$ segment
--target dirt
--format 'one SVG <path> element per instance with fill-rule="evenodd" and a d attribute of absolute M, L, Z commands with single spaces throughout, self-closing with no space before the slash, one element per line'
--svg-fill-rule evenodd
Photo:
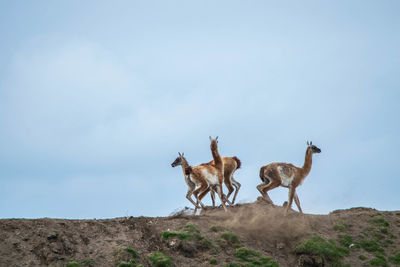
<path fill-rule="evenodd" d="M 354 266 L 370 266 L 370 261 L 375 258 L 376 251 L 367 251 L 356 244 L 364 238 L 368 238 L 368 234 L 383 228 L 379 224 L 384 220 L 388 225 L 380 237 L 383 253 L 388 266 L 398 266 L 389 259 L 400 252 L 400 211 L 379 211 L 368 208 L 355 208 L 334 211 L 327 215 L 300 214 L 292 210 L 285 218 L 283 207 L 272 206 L 261 200 L 252 203 L 236 205 L 228 208 L 227 214 L 222 208 L 208 209 L 199 216 L 186 215 L 184 211 L 168 217 L 128 217 L 97 220 L 29 219 L 0 219 L 0 266 L 66 266 L 75 262 L 77 266 L 117 266 L 132 259 L 137 262 L 132 265 L 154 266 L 148 256 L 155 252 L 159 251 L 170 257 L 174 266 L 208 266 L 215 259 L 218 267 L 234 262 L 244 263 L 234 256 L 236 249 L 242 247 L 259 252 L 262 256 L 272 258 L 281 266 L 330 266 L 328 261 L 322 257 L 312 254 L 296 253 L 295 248 L 304 241 L 314 236 L 319 236 L 326 240 L 332 239 L 337 245 L 339 235 L 350 235 L 355 243 L 350 245 L 349 253 L 340 262 Z M 180 232 L 185 225 L 192 225 L 200 231 L 198 239 L 184 240 L 178 237 L 161 238 L 164 232 Z M 239 238 L 238 242 L 228 241 L 220 237 L 224 233 L 228 233 Z M 131 248 L 139 254 L 138 258 L 133 258 L 126 248 Z M 361 260 L 359 255 L 364 255 L 367 259 Z"/>

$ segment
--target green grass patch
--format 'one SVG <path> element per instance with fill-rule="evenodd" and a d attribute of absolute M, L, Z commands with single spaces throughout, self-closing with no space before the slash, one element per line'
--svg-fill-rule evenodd
<path fill-rule="evenodd" d="M 315 236 L 311 238 L 300 243 L 295 249 L 295 254 L 301 254 L 316 255 L 320 257 L 325 261 L 327 261 L 332 264 L 337 265 L 341 264 L 341 261 L 344 256 L 349 254 L 349 249 L 340 246 L 336 246 L 333 240 L 330 240 L 329 242 L 318 236 Z"/>
<path fill-rule="evenodd" d="M 238 236 L 233 233 L 229 231 L 226 231 L 220 235 L 221 239 L 225 240 L 228 244 L 236 246 L 238 246 L 240 245 L 240 241 Z"/>
<path fill-rule="evenodd" d="M 378 218 L 373 218 L 369 220 L 369 222 L 374 224 L 377 225 L 385 227 L 388 227 L 389 225 L 389 223 L 382 217 L 376 217 Z"/>
<path fill-rule="evenodd" d="M 383 255 L 377 254 L 376 253 L 375 258 L 374 258 L 370 261 L 370 265 L 373 266 L 378 266 L 385 267 L 390 266 L 387 263 L 386 259 Z"/>
<path fill-rule="evenodd" d="M 353 240 L 352 236 L 345 234 L 339 234 L 338 236 L 338 240 L 339 244 L 343 246 L 344 247 L 348 248 L 353 242 Z"/>
<path fill-rule="evenodd" d="M 366 256 L 361 254 L 361 256 L 360 254 L 358 258 L 363 261 L 367 259 L 367 257 Z"/>
<path fill-rule="evenodd" d="M 240 260 L 240 262 L 235 262 L 230 265 L 231 266 L 247 266 L 251 267 L 254 266 L 275 267 L 279 267 L 278 263 L 274 260 L 272 258 L 266 257 L 262 257 L 261 253 L 256 251 L 245 248 L 239 248 L 235 251 L 234 255 L 236 258 Z"/>
<path fill-rule="evenodd" d="M 119 263 L 118 267 L 135 267 L 136 265 L 136 261 L 134 260 L 130 260 L 129 262 L 125 262 Z"/>
<path fill-rule="evenodd" d="M 217 265 L 218 264 L 217 259 L 213 258 L 210 260 L 210 264 L 213 265 Z"/>
<path fill-rule="evenodd" d="M 384 250 L 377 241 L 372 240 L 368 241 L 367 240 L 363 240 L 359 242 L 359 244 L 365 251 L 372 252 L 384 252 Z"/>
<path fill-rule="evenodd" d="M 78 262 L 73 260 L 71 261 L 68 263 L 67 263 L 66 267 L 83 267 L 81 266 L 83 265 Z"/>
<path fill-rule="evenodd" d="M 389 261 L 397 265 L 400 265 L 400 253 L 395 254 L 397 255 L 391 256 L 389 257 Z"/>
<path fill-rule="evenodd" d="M 333 228 L 336 231 L 344 231 L 351 228 L 353 226 L 352 224 L 342 223 L 338 223 L 334 225 Z"/>
<path fill-rule="evenodd" d="M 154 252 L 148 257 L 151 262 L 152 262 L 154 266 L 159 267 L 161 267 L 172 266 L 172 262 L 171 257 L 167 256 L 161 252 Z"/>
<path fill-rule="evenodd" d="M 126 247 L 125 250 L 127 252 L 134 258 L 139 258 L 139 254 L 135 251 L 137 250 L 131 249 L 133 248 Z"/>

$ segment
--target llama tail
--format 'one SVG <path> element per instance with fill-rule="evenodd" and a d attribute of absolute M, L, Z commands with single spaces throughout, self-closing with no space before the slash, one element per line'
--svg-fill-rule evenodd
<path fill-rule="evenodd" d="M 260 173 L 260 179 L 263 181 L 261 182 L 265 182 L 267 178 L 264 176 L 264 171 L 266 167 L 267 166 L 263 166 L 262 168 L 261 166 Z"/>
<path fill-rule="evenodd" d="M 239 159 L 239 157 L 238 159 L 235 155 L 234 157 L 231 157 L 236 161 L 237 165 L 236 169 L 242 168 L 241 167 L 241 161 Z"/>

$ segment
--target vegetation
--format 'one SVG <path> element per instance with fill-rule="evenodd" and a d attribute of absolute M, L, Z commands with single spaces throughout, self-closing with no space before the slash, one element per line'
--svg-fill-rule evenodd
<path fill-rule="evenodd" d="M 237 235 L 236 235 L 230 231 L 226 231 L 220 235 L 221 239 L 225 240 L 229 245 L 235 245 L 233 246 L 238 247 L 240 245 L 240 241 Z"/>
<path fill-rule="evenodd" d="M 400 265 L 400 253 L 397 253 L 396 255 L 389 257 L 389 261 L 397 265 Z"/>
<path fill-rule="evenodd" d="M 333 229 L 336 231 L 344 231 L 352 227 L 353 226 L 352 224 L 342 223 L 337 223 L 337 224 L 333 226 Z"/>
<path fill-rule="evenodd" d="M 218 261 L 217 263 L 217 259 L 213 258 L 210 260 L 210 264 L 213 265 L 217 265 Z"/>
<path fill-rule="evenodd" d="M 361 256 L 360 254 L 358 258 L 363 261 L 367 259 L 367 257 L 366 256 L 361 254 Z"/>
<path fill-rule="evenodd" d="M 137 251 L 131 248 L 127 247 L 126 246 L 125 251 L 132 255 L 133 258 L 139 258 L 139 254 L 136 252 Z"/>
<path fill-rule="evenodd" d="M 342 234 L 338 235 L 338 240 L 341 246 L 349 248 L 348 247 L 353 243 L 353 239 L 352 236 L 345 234 Z"/>
<path fill-rule="evenodd" d="M 171 257 L 167 256 L 161 252 L 154 252 L 148 257 L 153 264 L 153 265 L 157 267 L 161 267 L 172 266 L 172 262 Z"/>
<path fill-rule="evenodd" d="M 136 265 L 136 261 L 134 260 L 132 260 L 128 262 L 123 262 L 118 265 L 118 267 L 135 267 Z"/>
<path fill-rule="evenodd" d="M 90 266 L 94 266 L 94 260 L 85 260 L 80 263 L 74 260 L 73 260 L 68 263 L 67 263 L 66 267 L 79 267 Z"/>
<path fill-rule="evenodd" d="M 326 241 L 322 238 L 318 236 L 313 237 L 304 241 L 295 248 L 295 254 L 303 254 L 314 255 L 318 256 L 322 258 L 324 262 L 329 262 L 335 265 L 340 265 L 341 261 L 344 256 L 349 254 L 349 249 L 340 246 L 336 246 L 333 240 Z"/>
<path fill-rule="evenodd" d="M 370 265 L 372 266 L 376 266 L 387 267 L 388 265 L 386 260 L 384 256 L 380 254 L 376 254 L 374 258 L 370 261 Z"/>
<path fill-rule="evenodd" d="M 384 251 L 382 247 L 380 247 L 379 243 L 376 241 L 372 240 L 368 241 L 366 240 L 362 240 L 359 244 L 365 251 L 372 252 L 379 252 L 383 253 Z"/>
<path fill-rule="evenodd" d="M 250 267 L 256 266 L 271 267 L 279 267 L 278 263 L 274 260 L 268 257 L 263 257 L 262 258 L 261 253 L 245 248 L 239 248 L 235 251 L 234 256 L 240 261 L 238 262 L 234 262 L 227 265 L 225 266 L 234 267 L 241 266 Z"/>

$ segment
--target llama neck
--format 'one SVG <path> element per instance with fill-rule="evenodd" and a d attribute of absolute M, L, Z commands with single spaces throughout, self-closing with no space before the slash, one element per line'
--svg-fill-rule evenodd
<path fill-rule="evenodd" d="M 304 177 L 308 175 L 311 170 L 312 164 L 312 153 L 311 149 L 307 148 L 305 156 L 305 159 L 304 164 L 302 168 L 304 176 Z"/>
<path fill-rule="evenodd" d="M 214 161 L 215 166 L 218 168 L 222 169 L 223 164 L 222 159 L 218 151 L 218 148 L 216 144 L 212 144 L 211 146 L 211 150 Z"/>
<path fill-rule="evenodd" d="M 185 171 L 189 166 L 190 168 L 190 166 L 185 158 L 183 161 L 183 164 L 181 165 L 184 176 L 186 176 L 186 171 Z"/>

